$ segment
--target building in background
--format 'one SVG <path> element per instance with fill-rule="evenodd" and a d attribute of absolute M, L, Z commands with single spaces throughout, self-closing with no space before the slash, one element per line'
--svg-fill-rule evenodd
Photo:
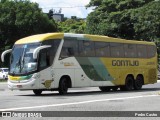
<path fill-rule="evenodd" d="M 64 14 L 55 13 L 53 14 L 53 18 L 55 21 L 59 21 L 60 22 L 64 20 Z"/>

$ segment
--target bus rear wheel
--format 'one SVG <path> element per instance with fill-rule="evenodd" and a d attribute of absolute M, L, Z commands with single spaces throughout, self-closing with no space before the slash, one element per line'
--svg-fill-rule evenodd
<path fill-rule="evenodd" d="M 134 81 L 133 77 L 129 76 L 128 75 L 125 81 L 125 85 L 120 88 L 122 91 L 131 91 L 133 88 L 133 83 L 134 85 L 133 81 Z"/>
<path fill-rule="evenodd" d="M 137 76 L 136 80 L 134 82 L 134 89 L 136 90 L 140 90 L 142 88 L 143 82 L 143 77 L 141 76 Z"/>
<path fill-rule="evenodd" d="M 68 89 L 68 85 L 67 80 L 66 78 L 62 78 L 60 81 L 59 86 L 59 93 L 60 95 L 67 94 Z"/>
<path fill-rule="evenodd" d="M 36 90 L 38 89 L 34 90 L 33 89 L 34 94 L 38 96 L 42 94 L 42 90 Z"/>
<path fill-rule="evenodd" d="M 99 87 L 99 89 L 103 92 L 109 92 L 111 88 L 109 87 Z"/>

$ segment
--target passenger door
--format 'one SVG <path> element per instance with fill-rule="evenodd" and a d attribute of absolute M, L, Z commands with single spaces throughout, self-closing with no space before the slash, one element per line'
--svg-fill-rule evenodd
<path fill-rule="evenodd" d="M 51 74 L 51 67 L 50 63 L 49 59 L 50 61 L 50 56 L 47 51 L 47 49 L 43 50 L 41 50 L 39 57 L 39 69 L 40 73 L 39 71 L 40 76 L 39 83 L 39 87 L 42 89 L 49 89 L 53 87 L 53 82 Z"/>

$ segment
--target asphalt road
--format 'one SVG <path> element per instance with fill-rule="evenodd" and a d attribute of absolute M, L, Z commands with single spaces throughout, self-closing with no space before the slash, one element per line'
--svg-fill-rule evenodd
<path fill-rule="evenodd" d="M 62 119 L 58 116 L 63 116 L 63 119 L 74 119 L 75 116 L 77 120 L 78 119 L 86 118 L 89 119 L 100 119 L 104 118 L 109 117 L 109 119 L 124 119 L 123 117 L 130 119 L 146 119 L 146 116 L 149 120 L 152 119 L 157 119 L 156 114 L 160 117 L 160 112 L 157 113 L 156 111 L 160 111 L 160 82 L 155 84 L 147 85 L 143 86 L 142 90 L 136 91 L 121 91 L 119 90 L 115 92 L 101 92 L 98 87 L 82 88 L 75 88 L 69 89 L 69 93 L 66 95 L 60 95 L 55 91 L 46 91 L 42 93 L 42 96 L 35 96 L 32 91 L 12 91 L 8 90 L 6 83 L 0 83 L 0 112 L 10 111 L 13 112 L 25 112 L 23 111 L 29 112 L 44 111 L 48 112 L 37 113 L 36 115 L 45 116 L 57 116 L 56 119 Z M 152 115 L 152 117 L 147 117 L 147 115 Z M 2 119 L 7 119 L 6 117 Z M 17 119 L 22 119 L 21 117 Z M 133 112 L 126 112 L 131 111 Z M 101 116 L 106 116 L 104 117 Z M 49 118 L 52 119 L 54 118 Z"/>

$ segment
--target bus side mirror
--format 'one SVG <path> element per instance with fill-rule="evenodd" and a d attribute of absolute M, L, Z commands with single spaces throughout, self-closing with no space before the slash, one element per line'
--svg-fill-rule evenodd
<path fill-rule="evenodd" d="M 40 46 L 36 48 L 33 52 L 33 59 L 37 59 L 38 54 L 40 50 L 51 47 L 51 45 L 43 45 L 45 46 Z"/>
<path fill-rule="evenodd" d="M 1 61 L 4 62 L 4 58 L 6 54 L 10 53 L 12 50 L 13 49 L 11 49 L 4 51 L 1 55 Z"/>

